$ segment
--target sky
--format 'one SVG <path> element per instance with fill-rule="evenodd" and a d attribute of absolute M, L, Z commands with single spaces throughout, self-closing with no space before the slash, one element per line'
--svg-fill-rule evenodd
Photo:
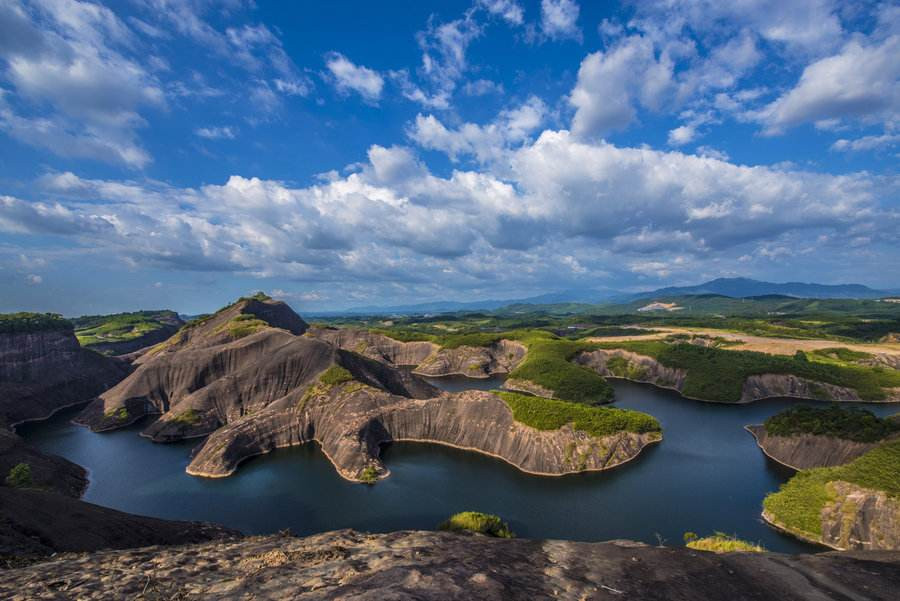
<path fill-rule="evenodd" d="M 572 288 L 639 290 L 726 277 L 900 286 L 900 3 L 826 0 L 650 0 L 632 1 L 522 0 L 314 2 L 223 0 L 122 0 L 106 3 L 70 0 L 0 0 L 0 311 L 37 310 L 73 315 L 156 308 L 200 314 L 257 289 L 287 301 L 301 312 L 432 301 L 519 298 Z"/>

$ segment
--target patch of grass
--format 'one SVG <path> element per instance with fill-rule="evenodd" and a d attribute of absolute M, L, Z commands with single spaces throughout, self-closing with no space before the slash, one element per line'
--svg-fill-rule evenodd
<path fill-rule="evenodd" d="M 7 485 L 14 488 L 24 488 L 32 486 L 33 484 L 31 469 L 30 465 L 26 463 L 19 463 L 12 467 L 5 479 Z"/>
<path fill-rule="evenodd" d="M 190 408 L 171 419 L 171 420 L 181 424 L 190 425 L 194 425 L 201 421 L 201 416 L 192 408 Z"/>
<path fill-rule="evenodd" d="M 781 486 L 780 491 L 768 495 L 764 501 L 764 508 L 778 522 L 792 529 L 798 530 L 815 538 L 822 537 L 821 513 L 826 504 L 834 500 L 834 493 L 828 483 L 843 481 L 865 488 L 883 491 L 894 497 L 900 497 L 900 441 L 883 444 L 844 466 L 802 470 Z"/>
<path fill-rule="evenodd" d="M 514 538 L 515 534 L 510 529 L 507 523 L 503 522 L 499 516 L 471 511 L 466 511 L 454 515 L 437 527 L 441 530 L 453 532 L 470 531 L 494 537 L 505 538 Z"/>
<path fill-rule="evenodd" d="M 99 315 L 83 316 L 72 320 L 75 328 L 75 333 L 82 346 L 88 347 L 97 344 L 123 342 L 135 339 L 168 326 L 181 324 L 180 318 L 174 311 L 162 310 L 164 311 L 143 311 L 106 315 Z"/>
<path fill-rule="evenodd" d="M 236 340 L 256 333 L 270 327 L 268 323 L 251 314 L 239 314 L 222 326 L 222 330 L 227 331 L 230 337 Z"/>
<path fill-rule="evenodd" d="M 819 408 L 804 406 L 794 407 L 773 416 L 764 422 L 768 434 L 779 436 L 788 436 L 798 434 L 809 434 L 827 436 L 860 442 L 876 442 L 900 430 L 900 424 L 894 420 L 879 418 L 868 410 L 857 408 L 844 408 L 835 405 L 825 408 Z"/>
<path fill-rule="evenodd" d="M 583 431 L 594 436 L 605 436 L 624 431 L 637 433 L 660 432 L 662 428 L 656 418 L 641 412 L 611 407 L 592 407 L 581 404 L 507 392 L 498 392 L 497 395 L 505 401 L 512 411 L 514 420 L 539 430 L 555 430 L 567 424 L 571 424 L 573 429 Z"/>
<path fill-rule="evenodd" d="M 114 408 L 104 411 L 104 416 L 108 418 L 115 418 L 119 420 L 124 420 L 129 417 L 129 413 L 126 407 L 121 407 L 117 409 Z"/>
<path fill-rule="evenodd" d="M 813 350 L 809 354 L 813 355 L 815 360 L 827 359 L 838 360 L 847 363 L 853 363 L 873 358 L 872 354 L 841 347 L 828 348 Z"/>
<path fill-rule="evenodd" d="M 337 365 L 333 365 L 323 372 L 319 377 L 319 381 L 323 384 L 329 386 L 335 386 L 354 379 L 352 375 L 347 369 Z"/>
<path fill-rule="evenodd" d="M 740 400 L 744 382 L 750 375 L 771 374 L 789 374 L 815 381 L 854 389 L 863 400 L 882 400 L 886 396 L 883 387 L 900 386 L 900 371 L 876 367 L 848 366 L 835 365 L 786 356 L 747 351 L 727 350 L 680 343 L 670 344 L 663 341 L 629 341 L 617 343 L 599 343 L 599 348 L 622 349 L 653 357 L 665 366 L 687 370 L 683 392 L 686 396 L 717 401 L 735 402 Z"/>
<path fill-rule="evenodd" d="M 702 538 L 696 538 L 689 540 L 687 535 L 692 533 L 685 533 L 686 547 L 696 550 L 707 551 L 717 553 L 746 552 L 764 552 L 767 550 L 760 545 L 751 543 L 726 534 L 721 532 L 716 532 L 714 535 Z"/>
<path fill-rule="evenodd" d="M 72 323 L 58 314 L 49 313 L 17 312 L 19 313 L 0 314 L 0 333 L 26 333 L 44 331 L 71 331 L 73 327 Z"/>

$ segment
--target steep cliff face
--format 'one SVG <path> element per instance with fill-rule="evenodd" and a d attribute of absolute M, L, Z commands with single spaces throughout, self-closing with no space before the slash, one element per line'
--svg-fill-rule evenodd
<path fill-rule="evenodd" d="M 128 364 L 80 347 L 71 329 L 52 329 L 30 332 L 0 333 L 0 421 L 12 424 L 22 421 L 45 418 L 60 408 L 89 400 L 124 378 L 130 371 Z"/>
<path fill-rule="evenodd" d="M 567 427 L 551 431 L 539 431 L 514 421 L 506 403 L 494 394 L 474 391 L 417 399 L 397 395 L 355 382 L 349 382 L 300 398 L 285 398 L 258 415 L 249 416 L 218 430 L 208 439 L 189 465 L 188 474 L 220 478 L 232 474 L 243 459 L 282 447 L 317 441 L 342 476 L 351 480 L 364 481 L 389 475 L 380 458 L 381 445 L 393 441 L 418 441 L 438 443 L 476 451 L 498 457 L 525 471 L 543 475 L 558 475 L 575 472 L 608 469 L 634 458 L 646 445 L 659 440 L 659 435 L 621 432 L 611 436 L 593 437 Z"/>
<path fill-rule="evenodd" d="M 435 532 L 408 531 L 383 534 L 367 534 L 344 530 L 302 538 L 274 535 L 184 546 L 59 556 L 37 565 L 0 571 L 0 596 L 14 600 L 78 598 L 84 600 L 131 599 L 303 600 L 380 599 L 399 601 L 504 601 L 550 599 L 702 599 L 706 601 L 734 601 L 747 599 L 895 601 L 900 584 L 900 554 L 880 552 L 830 553 L 794 556 L 766 553 L 732 553 L 722 555 L 683 548 L 655 547 L 628 541 L 597 543 L 546 540 L 504 539 Z"/>
<path fill-rule="evenodd" d="M 594 370 L 601 375 L 609 377 L 619 377 L 681 391 L 687 374 L 685 370 L 666 367 L 651 357 L 619 349 L 613 350 L 599 350 L 578 353 L 575 358 L 576 363 Z"/>
<path fill-rule="evenodd" d="M 423 341 L 401 342 L 383 335 L 362 330 L 325 328 L 312 328 L 308 335 L 393 366 L 414 366 L 417 374 L 434 377 L 458 374 L 482 379 L 493 374 L 506 374 L 513 370 L 525 357 L 527 350 L 523 344 L 510 340 L 501 340 L 485 347 L 462 346 L 454 348 L 443 348 L 434 343 Z"/>
<path fill-rule="evenodd" d="M 746 402 L 773 397 L 790 397 L 825 400 L 842 401 L 861 401 L 858 393 L 852 389 L 814 381 L 787 374 L 762 374 L 748 377 L 743 386 L 741 401 Z"/>
<path fill-rule="evenodd" d="M 851 549 L 900 549 L 900 499 L 888 496 L 885 492 L 868 489 L 847 482 L 838 481 L 829 483 L 829 491 L 835 499 L 822 510 L 822 541 L 833 548 L 844 550 Z"/>
<path fill-rule="evenodd" d="M 755 437 L 757 443 L 766 455 L 785 466 L 798 470 L 819 467 L 828 467 L 846 464 L 878 446 L 880 442 L 866 443 L 826 436 L 807 434 L 800 434 L 788 436 L 770 436 L 763 425 L 750 425 L 745 428 Z"/>

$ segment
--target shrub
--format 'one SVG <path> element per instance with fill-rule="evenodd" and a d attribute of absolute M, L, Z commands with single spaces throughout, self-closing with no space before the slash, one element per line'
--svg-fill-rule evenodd
<path fill-rule="evenodd" d="M 70 331 L 74 328 L 71 323 L 58 314 L 52 313 L 43 313 L 19 312 L 8 314 L 0 314 L 0 333 L 23 333 L 43 331 Z"/>
<path fill-rule="evenodd" d="M 721 532 L 717 532 L 711 536 L 698 539 L 696 534 L 689 532 L 684 536 L 687 547 L 695 550 L 708 551 L 716 553 L 745 552 L 764 552 L 767 550 L 760 545 L 751 543 L 725 534 Z M 688 539 L 688 534 L 693 535 L 692 539 Z"/>
<path fill-rule="evenodd" d="M 31 469 L 30 465 L 26 463 L 19 463 L 10 469 L 5 481 L 8 486 L 16 488 L 24 488 L 33 485 Z"/>
<path fill-rule="evenodd" d="M 362 469 L 359 475 L 359 480 L 367 484 L 374 484 L 377 479 L 377 471 L 375 467 L 370 465 Z"/>
<path fill-rule="evenodd" d="M 559 339 L 535 338 L 523 340 L 528 347 L 528 351 L 523 362 L 509 374 L 510 378 L 527 380 L 552 391 L 557 398 L 583 403 L 596 404 L 607 403 L 613 399 L 614 392 L 610 384 L 601 376 L 592 370 L 573 363 L 572 360 L 578 352 L 595 348 L 591 344 Z"/>
<path fill-rule="evenodd" d="M 857 408 L 844 408 L 835 405 L 825 408 L 817 408 L 805 406 L 794 407 L 773 416 L 764 422 L 768 434 L 779 436 L 787 436 L 799 434 L 809 434 L 827 436 L 860 442 L 876 442 L 900 430 L 900 424 L 894 420 L 879 418 L 868 410 Z"/>
<path fill-rule="evenodd" d="M 330 367 L 319 376 L 319 381 L 326 386 L 335 386 L 354 379 L 352 374 L 346 369 L 338 365 L 334 365 Z"/>
<path fill-rule="evenodd" d="M 497 395 L 501 397 L 510 408 L 516 421 L 540 430 L 554 430 L 568 424 L 572 425 L 573 429 L 583 431 L 594 436 L 605 436 L 624 431 L 637 433 L 656 432 L 662 431 L 658 421 L 650 415 L 641 412 L 611 407 L 591 407 L 580 404 L 508 392 L 498 392 Z"/>
<path fill-rule="evenodd" d="M 516 536 L 510 529 L 508 525 L 495 515 L 471 511 L 466 511 L 454 515 L 437 527 L 441 530 L 453 532 L 470 531 L 494 537 L 505 538 L 512 538 Z"/>

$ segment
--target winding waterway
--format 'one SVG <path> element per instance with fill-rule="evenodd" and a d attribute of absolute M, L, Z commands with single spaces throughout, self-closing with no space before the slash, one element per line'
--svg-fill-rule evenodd
<path fill-rule="evenodd" d="M 213 521 L 251 533 L 267 533 L 288 528 L 298 536 L 345 527 L 378 532 L 402 529 L 430 529 L 454 512 L 471 509 L 500 514 L 521 537 L 590 540 L 625 538 L 679 545 L 686 530 L 704 535 L 718 530 L 760 543 L 773 551 L 796 552 L 816 549 L 768 528 L 759 518 L 762 499 L 792 474 L 764 457 L 743 425 L 757 423 L 798 401 L 779 398 L 746 405 L 725 405 L 690 401 L 673 392 L 619 380 L 613 382 L 618 406 L 645 411 L 657 417 L 664 427 L 664 442 L 646 449 L 637 459 L 612 471 L 555 477 L 528 476 L 502 461 L 470 452 L 434 445 L 411 443 L 391 444 L 383 453 L 392 476 L 371 487 L 342 480 L 315 444 L 285 449 L 244 462 L 233 477 L 213 480 L 191 477 L 184 472 L 193 443 L 155 444 L 137 434 L 147 423 L 100 435 L 70 423 L 77 410 L 65 410 L 47 421 L 20 425 L 19 433 L 42 450 L 61 455 L 89 469 L 91 483 L 84 497 L 87 501 L 135 513 L 173 519 Z M 498 387 L 501 379 L 475 380 L 455 377 L 430 379 L 436 385 L 451 390 Z M 900 411 L 898 405 L 865 405 L 882 417 Z"/>

